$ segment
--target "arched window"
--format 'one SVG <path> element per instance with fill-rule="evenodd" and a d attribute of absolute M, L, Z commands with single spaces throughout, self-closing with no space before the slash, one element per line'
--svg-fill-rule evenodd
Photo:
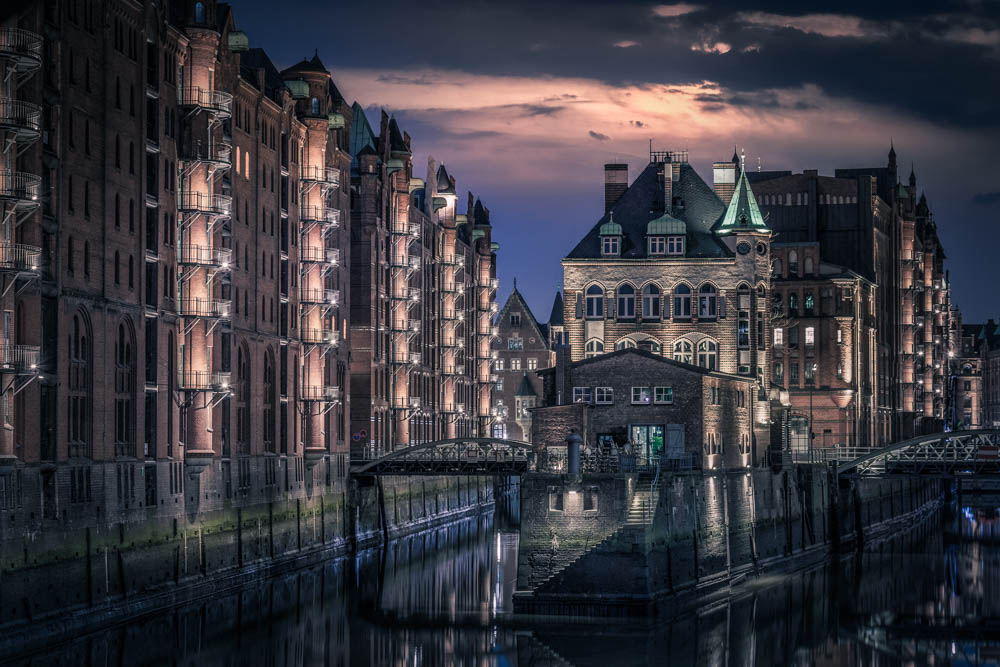
<path fill-rule="evenodd" d="M 123 322 L 119 324 L 115 349 L 115 456 L 135 457 L 134 391 L 135 381 L 134 340 L 130 326 Z"/>
<path fill-rule="evenodd" d="M 636 342 L 629 338 L 625 338 L 615 343 L 615 351 L 619 350 L 630 349 L 636 348 Z"/>
<path fill-rule="evenodd" d="M 717 364 L 718 348 L 717 343 L 709 339 L 702 339 L 698 344 L 698 365 L 711 370 L 717 370 L 718 366 Z"/>
<path fill-rule="evenodd" d="M 814 270 L 814 265 L 813 260 L 811 256 L 806 256 L 804 260 L 804 271 L 806 276 L 812 275 Z"/>
<path fill-rule="evenodd" d="M 618 300 L 617 315 L 618 319 L 635 319 L 635 288 L 631 285 L 627 283 L 618 288 Z"/>
<path fill-rule="evenodd" d="M 788 269 L 790 276 L 798 276 L 798 258 L 796 250 L 791 250 L 788 256 L 788 260 L 789 264 Z"/>
<path fill-rule="evenodd" d="M 586 292 L 586 317 L 589 319 L 601 319 L 604 315 L 604 293 L 602 288 L 597 285 L 591 285 Z"/>
<path fill-rule="evenodd" d="M 241 150 L 238 145 L 236 148 L 236 154 L 235 165 L 236 173 L 240 175 L 242 167 L 241 160 Z M 238 208 L 236 214 L 238 218 Z"/>
<path fill-rule="evenodd" d="M 703 284 L 699 291 L 699 300 L 698 317 L 701 319 L 711 319 L 717 317 L 717 290 L 712 284 Z"/>
<path fill-rule="evenodd" d="M 314 97 L 311 100 L 311 111 L 312 115 L 319 115 L 320 111 L 319 110 L 319 102 L 318 98 Z"/>
<path fill-rule="evenodd" d="M 660 319 L 660 290 L 655 284 L 649 284 L 644 287 L 642 291 L 642 315 L 643 319 Z"/>
<path fill-rule="evenodd" d="M 798 317 L 798 296 L 797 292 L 790 292 L 788 296 L 788 305 L 789 315 L 793 317 Z"/>
<path fill-rule="evenodd" d="M 240 454 L 246 455 L 250 454 L 251 417 L 250 413 L 251 393 L 251 368 L 249 351 L 245 342 L 238 347 L 237 354 L 236 419 L 237 417 L 236 434 L 237 447 Z"/>
<path fill-rule="evenodd" d="M 602 341 L 597 339 L 591 339 L 586 344 L 586 358 L 590 358 L 598 355 L 604 353 L 604 345 Z"/>
<path fill-rule="evenodd" d="M 674 311 L 673 315 L 674 319 L 689 319 L 691 316 L 691 290 L 688 285 L 681 283 L 674 288 Z"/>
<path fill-rule="evenodd" d="M 659 341 L 650 338 L 638 341 L 637 345 L 638 349 L 658 354 L 662 354 L 662 346 Z"/>
<path fill-rule="evenodd" d="M 92 366 L 91 340 L 89 320 L 82 311 L 73 316 L 69 349 L 70 363 L 68 383 L 68 434 L 69 456 L 92 458 L 91 444 L 91 388 Z"/>
<path fill-rule="evenodd" d="M 195 22 L 201 24 L 205 22 L 205 8 L 203 2 L 197 2 L 195 5 Z"/>
<path fill-rule="evenodd" d="M 781 277 L 782 274 L 783 266 L 781 259 L 775 259 L 773 263 L 772 270 L 772 275 L 775 277 Z"/>
<path fill-rule="evenodd" d="M 681 362 L 691 364 L 693 363 L 693 347 L 691 341 L 687 339 L 678 339 L 673 346 L 673 360 Z"/>
<path fill-rule="evenodd" d="M 265 452 L 275 452 L 275 412 L 276 390 L 274 357 L 270 348 L 265 352 L 263 378 L 263 395 L 264 403 L 262 412 L 263 430 L 263 446 Z"/>

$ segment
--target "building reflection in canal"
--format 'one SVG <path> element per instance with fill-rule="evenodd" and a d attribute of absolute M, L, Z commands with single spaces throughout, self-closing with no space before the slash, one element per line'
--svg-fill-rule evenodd
<path fill-rule="evenodd" d="M 971 509 L 931 519 L 854 557 L 806 572 L 765 576 L 746 583 L 729 598 L 707 603 L 696 611 L 669 620 L 623 622 L 519 618 L 508 614 L 516 576 L 517 528 L 505 513 L 458 522 L 442 529 L 396 541 L 388 549 L 367 551 L 353 558 L 273 579 L 255 589 L 214 596 L 210 602 L 179 608 L 88 636 L 30 659 L 33 665 L 92 664 L 253 665 L 394 665 L 517 666 L 641 664 L 754 665 L 828 665 L 997 664 L 1000 653 L 1000 543 L 977 539 L 977 527 L 995 511 Z"/>

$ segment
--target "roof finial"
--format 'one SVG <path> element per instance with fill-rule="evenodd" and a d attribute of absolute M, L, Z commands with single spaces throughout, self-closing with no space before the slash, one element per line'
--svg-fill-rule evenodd
<path fill-rule="evenodd" d="M 517 280 L 516 275 L 513 280 L 513 288 L 516 289 L 517 285 Z"/>
<path fill-rule="evenodd" d="M 318 57 L 318 47 L 317 47 L 315 48 L 314 49 L 314 57 Z"/>
<path fill-rule="evenodd" d="M 741 167 L 741 171 L 745 171 L 745 148 L 744 148 L 740 150 Z"/>

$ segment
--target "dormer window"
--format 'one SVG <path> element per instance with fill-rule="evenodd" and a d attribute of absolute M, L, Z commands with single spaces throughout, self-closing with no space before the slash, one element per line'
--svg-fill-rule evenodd
<path fill-rule="evenodd" d="M 602 236 L 602 254 L 606 256 L 619 256 L 620 240 L 618 236 Z"/>
<path fill-rule="evenodd" d="M 670 236 L 666 238 L 666 254 L 671 255 L 685 255 L 685 236 Z"/>
<path fill-rule="evenodd" d="M 660 236 L 656 236 L 648 238 L 649 246 L 649 255 L 662 255 L 666 254 L 666 237 Z"/>

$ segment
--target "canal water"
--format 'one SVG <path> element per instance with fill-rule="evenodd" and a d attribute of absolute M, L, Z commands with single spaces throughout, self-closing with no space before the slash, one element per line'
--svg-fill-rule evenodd
<path fill-rule="evenodd" d="M 320 665 L 467 666 L 748 665 L 998 665 L 1000 651 L 1000 498 L 962 498 L 962 506 L 951 507 L 860 553 L 804 572 L 759 577 L 739 586 L 730 596 L 682 616 L 651 621 L 602 621 L 582 619 L 525 619 L 510 615 L 518 542 L 516 506 L 501 505 L 493 515 L 462 521 L 367 552 L 278 578 L 260 587 L 131 621 L 19 660 L 30 665 Z"/>

